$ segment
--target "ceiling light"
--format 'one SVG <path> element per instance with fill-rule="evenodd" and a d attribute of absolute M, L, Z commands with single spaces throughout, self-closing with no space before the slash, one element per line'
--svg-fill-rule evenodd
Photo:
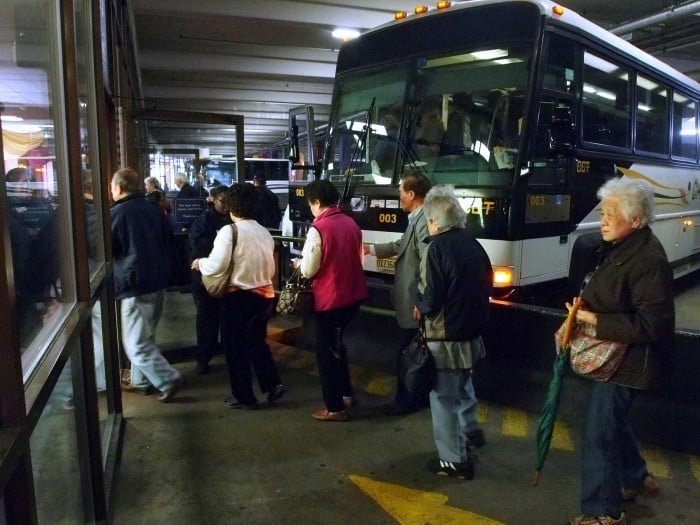
<path fill-rule="evenodd" d="M 359 31 L 352 29 L 339 28 L 332 31 L 332 37 L 345 41 L 356 38 L 360 35 Z"/>
<path fill-rule="evenodd" d="M 2 121 L 9 122 L 18 122 L 23 121 L 23 118 L 17 116 L 11 115 L 2 115 L 0 118 Z"/>

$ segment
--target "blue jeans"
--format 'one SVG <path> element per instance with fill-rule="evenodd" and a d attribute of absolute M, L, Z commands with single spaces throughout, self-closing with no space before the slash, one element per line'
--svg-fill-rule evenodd
<path fill-rule="evenodd" d="M 123 348 L 131 363 L 131 384 L 136 387 L 144 387 L 150 384 L 162 392 L 182 377 L 179 371 L 170 365 L 155 344 L 155 333 L 162 314 L 164 295 L 164 290 L 153 293 L 121 299 L 119 303 L 121 318 L 121 332 Z"/>
<path fill-rule="evenodd" d="M 581 501 L 582 514 L 595 516 L 606 515 L 617 517 L 623 510 L 622 489 L 640 487 L 647 473 L 646 464 L 639 451 L 630 422 L 630 409 L 638 391 L 633 389 L 607 382 L 594 381 L 591 385 L 586 416 L 583 429 L 582 492 Z"/>
<path fill-rule="evenodd" d="M 438 369 L 434 386 L 429 396 L 430 400 L 434 439 L 440 460 L 452 462 L 464 462 L 468 460 L 466 432 L 473 430 L 476 421 L 477 403 L 471 379 L 471 369 Z"/>

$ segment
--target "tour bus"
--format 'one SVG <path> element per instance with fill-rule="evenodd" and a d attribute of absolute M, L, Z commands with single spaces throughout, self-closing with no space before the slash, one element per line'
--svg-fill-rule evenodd
<path fill-rule="evenodd" d="M 254 158 L 245 158 L 245 180 L 252 183 L 255 176 L 259 174 L 265 176 L 267 187 L 278 197 L 282 212 L 287 207 L 289 188 L 289 182 L 291 174 L 290 167 L 290 161 L 286 159 Z M 206 166 L 206 175 L 210 183 L 215 180 L 228 186 L 237 180 L 236 157 L 213 158 Z"/>
<path fill-rule="evenodd" d="M 544 0 L 475 0 L 467 2 L 440 2 L 437 8 L 417 8 L 415 14 L 397 13 L 394 20 L 345 43 L 339 53 L 333 97 L 320 174 L 338 185 L 349 213 L 361 227 L 366 244 L 396 240 L 406 228 L 408 216 L 399 209 L 398 186 L 402 174 L 420 169 L 435 184 L 451 184 L 468 215 L 467 228 L 485 246 L 494 267 L 495 296 L 504 296 L 550 283 L 570 282 L 576 291 L 600 239 L 598 187 L 613 176 L 647 180 L 655 190 L 657 215 L 653 228 L 663 243 L 677 277 L 695 270 L 700 266 L 700 167 L 698 163 L 698 115 L 700 84 L 563 6 Z M 290 216 L 299 235 L 310 218 L 304 199 L 304 182 L 290 183 Z M 379 260 L 369 255 L 363 259 L 368 276 L 390 284 L 395 259 Z"/>

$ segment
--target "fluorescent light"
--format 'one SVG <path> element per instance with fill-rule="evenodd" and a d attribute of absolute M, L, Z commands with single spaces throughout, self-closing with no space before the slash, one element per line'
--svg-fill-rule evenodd
<path fill-rule="evenodd" d="M 336 28 L 338 29 L 333 30 L 332 35 L 335 38 L 345 41 L 356 38 L 360 35 L 359 31 L 352 29 L 340 28 Z"/>
<path fill-rule="evenodd" d="M 11 115 L 2 115 L 0 118 L 2 121 L 9 122 L 18 122 L 23 121 L 23 118 L 17 116 Z"/>
<path fill-rule="evenodd" d="M 476 58 L 480 60 L 487 60 L 505 57 L 509 56 L 508 55 L 508 51 L 503 49 L 492 49 L 490 50 L 481 51 L 477 52 L 473 52 L 472 55 Z"/>

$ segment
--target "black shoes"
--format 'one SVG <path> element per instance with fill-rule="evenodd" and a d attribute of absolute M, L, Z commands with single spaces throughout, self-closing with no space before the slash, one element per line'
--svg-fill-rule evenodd
<path fill-rule="evenodd" d="M 287 390 L 286 386 L 280 383 L 276 385 L 268 392 L 267 397 L 267 401 L 269 405 L 274 405 L 277 400 L 281 399 Z"/>
<path fill-rule="evenodd" d="M 482 429 L 477 429 L 466 433 L 466 435 L 469 442 L 473 447 L 480 448 L 486 444 L 484 436 Z"/>
<path fill-rule="evenodd" d="M 258 410 L 258 405 L 257 400 L 249 404 L 245 404 L 238 401 L 232 396 L 224 400 L 224 405 L 228 408 L 232 409 L 253 410 Z"/>
<path fill-rule="evenodd" d="M 436 474 L 442 476 L 452 477 L 464 480 L 469 480 L 473 479 L 474 473 L 474 467 L 472 462 L 469 458 L 467 461 L 459 463 L 445 461 L 438 459 L 432 459 L 428 462 L 427 467 L 428 471 Z"/>

